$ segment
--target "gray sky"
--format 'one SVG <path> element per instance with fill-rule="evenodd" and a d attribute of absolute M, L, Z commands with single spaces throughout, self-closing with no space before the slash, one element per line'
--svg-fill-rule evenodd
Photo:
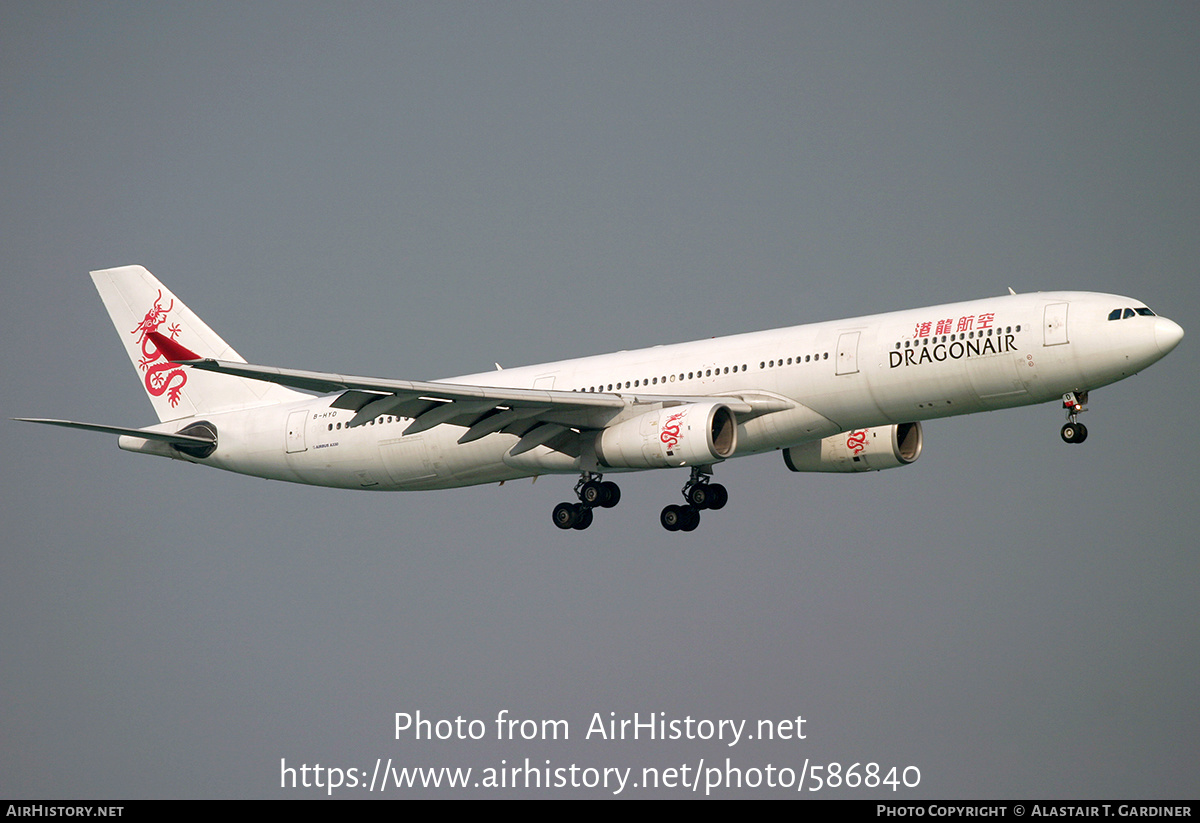
<path fill-rule="evenodd" d="M 1015 290 L 1083 289 L 1133 295 L 1186 328 L 1181 348 L 1144 374 L 1092 394 L 1085 447 L 1062 445 L 1054 404 L 927 424 L 925 455 L 906 469 L 849 478 L 790 474 L 776 454 L 719 466 L 732 502 L 689 536 L 662 531 L 657 511 L 678 498 L 681 471 L 623 476 L 623 502 L 584 533 L 560 533 L 550 509 L 571 496 L 568 476 L 437 493 L 373 494 L 283 485 L 120 452 L 107 437 L 0 422 L 5 457 L 0 605 L 0 795 L 49 797 L 299 797 L 280 788 L 280 762 L 371 770 L 377 757 L 403 765 L 634 767 L 724 762 L 743 769 L 860 762 L 921 769 L 915 790 L 823 793 L 827 797 L 1196 797 L 1200 676 L 1195 429 L 1200 240 L 1200 14 L 1194 4 L 665 3 L 56 3 L 0 2 L 0 232 L 3 416 L 49 416 L 133 426 L 155 419 L 85 272 L 133 262 L 146 265 L 251 362 L 416 379 L 993 295 Z M 806 717 L 804 742 L 600 741 L 583 737 L 595 713 L 748 720 Z M 567 719 L 568 742 L 480 742 L 395 740 L 393 713 L 490 721 L 504 708 L 514 717 Z M 533 792 L 539 796 L 609 796 L 600 789 Z"/>

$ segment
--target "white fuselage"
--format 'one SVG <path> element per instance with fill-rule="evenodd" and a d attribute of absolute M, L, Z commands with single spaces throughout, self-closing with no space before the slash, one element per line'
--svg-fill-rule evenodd
<path fill-rule="evenodd" d="M 851 430 L 1045 402 L 1116 382 L 1154 363 L 1177 343 L 1181 333 L 1173 322 L 1146 314 L 1110 321 L 1112 311 L 1144 305 L 1128 297 L 1080 292 L 1053 292 L 1006 296 L 567 360 L 446 379 L 445 383 L 639 396 L 642 402 L 654 395 L 739 396 L 746 393 L 789 401 L 792 408 L 738 422 L 736 456 L 785 448 Z M 383 490 L 428 489 L 472 485 L 548 473 L 579 472 L 580 460 L 535 451 L 517 458 L 507 455 L 520 438 L 503 431 L 460 445 L 464 427 L 444 424 L 416 434 L 402 435 L 411 419 L 384 415 L 363 426 L 347 427 L 355 411 L 333 408 L 334 395 L 206 416 L 220 431 L 217 452 L 204 459 L 189 458 L 164 446 L 123 436 L 121 447 L 186 459 L 250 475 L 323 486 Z M 167 423 L 152 429 L 175 430 Z"/>

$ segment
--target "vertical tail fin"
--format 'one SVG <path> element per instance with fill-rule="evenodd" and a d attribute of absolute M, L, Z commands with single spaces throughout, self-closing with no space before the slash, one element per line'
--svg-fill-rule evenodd
<path fill-rule="evenodd" d="M 290 400 L 305 396 L 284 387 L 269 383 L 187 369 L 167 361 L 148 334 L 157 331 L 179 342 L 202 356 L 226 361 L 247 362 L 143 266 L 126 266 L 91 272 L 91 276 L 158 417 L 163 422 L 216 412 L 246 408 Z"/>

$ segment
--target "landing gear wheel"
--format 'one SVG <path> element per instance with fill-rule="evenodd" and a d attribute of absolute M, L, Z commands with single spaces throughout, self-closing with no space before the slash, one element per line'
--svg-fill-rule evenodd
<path fill-rule="evenodd" d="M 604 492 L 600 505 L 605 508 L 610 508 L 614 507 L 619 503 L 621 496 L 620 488 L 616 483 L 609 481 L 605 481 L 600 484 Z"/>
<path fill-rule="evenodd" d="M 593 513 L 591 508 L 585 507 L 580 507 L 577 520 L 572 528 L 576 530 L 585 530 L 592 524 L 593 518 Z"/>
<path fill-rule="evenodd" d="M 1073 423 L 1066 423 L 1062 428 L 1060 433 L 1064 442 L 1077 444 L 1085 441 L 1087 437 L 1087 429 L 1083 424 Z"/>
<path fill-rule="evenodd" d="M 564 530 L 574 528 L 579 520 L 579 513 L 582 507 L 573 503 L 565 502 L 557 505 L 554 510 L 552 515 L 554 524 L 559 528 Z"/>
<path fill-rule="evenodd" d="M 586 506 L 590 507 L 602 504 L 606 496 L 603 483 L 593 480 L 584 484 L 579 492 L 579 496 L 582 503 Z"/>
<path fill-rule="evenodd" d="M 662 511 L 660 517 L 660 521 L 663 527 L 668 531 L 679 531 L 682 525 L 684 508 L 677 505 L 668 505 Z"/>
<path fill-rule="evenodd" d="M 700 512 L 695 508 L 688 506 L 682 508 L 683 514 L 683 519 L 679 527 L 680 531 L 689 532 L 693 531 L 698 527 L 700 520 Z"/>
<path fill-rule="evenodd" d="M 694 531 L 699 523 L 701 511 L 706 509 L 717 510 L 723 508 L 728 501 L 728 492 L 723 485 L 711 482 L 712 466 L 693 466 L 688 481 L 681 490 L 687 505 L 680 507 L 669 507 L 663 510 L 663 525 L 670 530 Z M 676 518 L 670 526 L 667 521 L 672 518 Z M 673 512 L 667 513 L 671 509 L 678 510 Z"/>
<path fill-rule="evenodd" d="M 697 510 L 713 507 L 711 506 L 716 497 L 712 492 L 709 484 L 699 483 L 690 487 L 686 492 L 685 497 L 690 506 Z"/>
<path fill-rule="evenodd" d="M 700 523 L 700 512 L 692 506 L 669 505 L 662 510 L 660 521 L 664 528 L 669 531 L 683 531 L 687 532 L 694 531 Z"/>

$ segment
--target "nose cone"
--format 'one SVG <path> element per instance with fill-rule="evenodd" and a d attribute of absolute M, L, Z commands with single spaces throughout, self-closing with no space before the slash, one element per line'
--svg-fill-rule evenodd
<path fill-rule="evenodd" d="M 1155 317 L 1154 334 L 1155 342 L 1162 355 L 1165 355 L 1174 349 L 1182 339 L 1184 335 L 1183 329 L 1176 323 L 1164 317 Z"/>

